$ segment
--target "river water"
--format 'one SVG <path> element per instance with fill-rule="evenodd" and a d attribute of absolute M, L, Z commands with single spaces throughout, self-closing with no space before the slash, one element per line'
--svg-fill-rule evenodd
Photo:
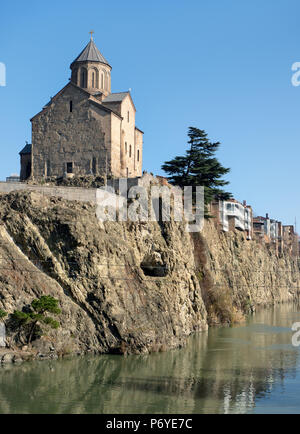
<path fill-rule="evenodd" d="M 261 311 L 248 320 L 246 324 L 230 328 L 214 328 L 190 338 L 188 344 L 184 349 L 147 356 L 132 356 L 125 358 L 118 356 L 87 356 L 56 361 L 32 362 L 21 365 L 4 366 L 0 368 L 0 413 L 133 413 L 137 414 L 168 413 L 300 413 L 300 349 L 292 346 L 292 324 L 300 321 L 300 307 L 295 305 L 283 305 L 278 307 Z"/>

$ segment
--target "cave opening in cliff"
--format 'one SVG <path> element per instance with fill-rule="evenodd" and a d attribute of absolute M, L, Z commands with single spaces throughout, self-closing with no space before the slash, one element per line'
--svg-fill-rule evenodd
<path fill-rule="evenodd" d="M 168 273 L 168 269 L 167 265 L 162 265 L 156 264 L 156 265 L 143 262 L 141 264 L 141 268 L 146 276 L 155 277 L 166 277 Z"/>

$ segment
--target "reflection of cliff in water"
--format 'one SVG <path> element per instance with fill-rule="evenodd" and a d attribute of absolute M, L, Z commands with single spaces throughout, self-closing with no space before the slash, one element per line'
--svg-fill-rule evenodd
<path fill-rule="evenodd" d="M 291 346 L 291 324 L 300 318 L 296 309 L 291 306 L 284 306 L 272 310 L 268 310 L 257 314 L 253 323 L 243 327 L 214 329 L 191 338 L 186 348 L 172 352 L 124 358 L 117 356 L 83 357 L 55 362 L 36 362 L 19 366 L 4 367 L 0 369 L 0 413 L 20 412 L 25 413 L 168 413 L 207 413 L 242 412 L 251 411 L 257 398 L 262 398 L 271 392 L 273 387 L 282 384 L 287 376 L 291 378 L 295 373 L 299 351 Z"/>

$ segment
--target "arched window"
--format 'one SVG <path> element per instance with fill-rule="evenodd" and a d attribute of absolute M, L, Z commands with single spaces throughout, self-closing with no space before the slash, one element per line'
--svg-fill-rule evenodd
<path fill-rule="evenodd" d="M 81 69 L 80 78 L 80 87 L 85 88 L 87 87 L 87 70 L 84 68 Z"/>
<path fill-rule="evenodd" d="M 107 90 L 108 89 L 107 84 L 107 73 L 105 73 L 105 80 L 104 89 Z"/>
<path fill-rule="evenodd" d="M 104 89 L 104 75 L 102 71 L 101 76 L 101 89 Z"/>
<path fill-rule="evenodd" d="M 72 74 L 72 82 L 73 82 L 77 85 L 79 85 L 78 80 L 78 69 L 73 69 Z"/>
<path fill-rule="evenodd" d="M 93 68 L 91 74 L 92 74 L 91 77 L 91 84 L 92 88 L 94 88 L 98 89 L 99 87 L 99 71 L 95 68 Z"/>

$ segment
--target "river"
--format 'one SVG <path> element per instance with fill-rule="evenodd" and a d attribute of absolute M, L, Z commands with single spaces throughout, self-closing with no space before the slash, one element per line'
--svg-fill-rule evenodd
<path fill-rule="evenodd" d="M 132 356 L 125 358 L 118 356 L 85 356 L 54 361 L 30 362 L 19 365 L 0 366 L 0 413 L 132 413 L 139 414 L 166 413 L 170 414 L 185 413 L 300 413 L 300 349 L 292 346 L 292 323 L 300 321 L 300 307 L 295 305 L 283 305 L 270 309 L 260 310 L 243 325 L 229 328 L 213 328 L 190 338 L 186 347 L 180 350 L 143 356 Z"/>

